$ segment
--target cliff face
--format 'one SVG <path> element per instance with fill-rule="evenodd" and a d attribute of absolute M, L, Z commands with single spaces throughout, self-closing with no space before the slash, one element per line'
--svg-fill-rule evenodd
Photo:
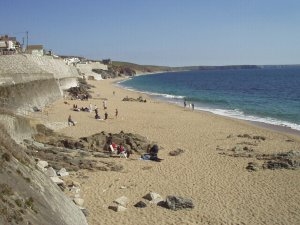
<path fill-rule="evenodd" d="M 16 224 L 63 225 L 87 225 L 87 221 L 81 210 L 68 198 L 63 193 L 45 174 L 37 169 L 36 162 L 25 153 L 25 148 L 17 144 L 22 142 L 25 138 L 30 139 L 34 131 L 30 125 L 30 121 L 21 116 L 40 108 L 62 97 L 63 89 L 77 85 L 77 81 L 78 75 L 77 70 L 66 65 L 61 61 L 54 59 L 45 57 L 40 58 L 26 55 L 12 55 L 8 56 L 0 56 L 0 224 L 8 224 L 12 225 Z"/>
<path fill-rule="evenodd" d="M 6 132 L 4 127 L 0 124 L 0 224 L 29 224 L 52 225 L 88 225 L 85 217 L 81 210 L 68 198 L 62 192 L 45 174 L 37 169 L 35 165 L 35 162 L 26 155 L 23 148 L 14 142 Z"/>

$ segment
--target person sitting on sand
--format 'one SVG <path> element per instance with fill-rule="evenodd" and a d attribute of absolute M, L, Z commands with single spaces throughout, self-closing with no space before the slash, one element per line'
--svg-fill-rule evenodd
<path fill-rule="evenodd" d="M 158 158 L 157 153 L 158 155 L 159 148 L 158 150 L 158 145 L 154 144 L 148 151 L 148 153 L 144 154 L 141 158 L 145 160 L 151 160 L 156 161 L 158 162 L 162 160 L 163 159 Z"/>
<path fill-rule="evenodd" d="M 96 112 L 95 119 L 101 119 L 99 115 L 98 116 L 98 112 L 97 114 Z"/>
<path fill-rule="evenodd" d="M 75 124 L 71 117 L 71 115 L 69 115 L 68 120 L 68 124 L 70 127 L 70 124 L 74 126 L 75 126 Z"/>
<path fill-rule="evenodd" d="M 118 155 L 122 153 L 126 153 L 124 154 L 128 157 L 126 158 L 129 158 L 130 154 L 125 148 L 121 142 L 120 144 L 117 148 L 117 153 Z"/>

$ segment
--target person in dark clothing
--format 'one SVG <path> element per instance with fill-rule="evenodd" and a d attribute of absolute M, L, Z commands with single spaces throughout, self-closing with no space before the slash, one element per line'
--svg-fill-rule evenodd
<path fill-rule="evenodd" d="M 108 118 L 108 114 L 109 113 L 105 112 L 105 120 L 109 119 Z"/>
<path fill-rule="evenodd" d="M 157 160 L 157 158 L 158 150 L 159 150 L 157 145 L 155 144 L 150 148 L 149 152 L 150 156 L 150 160 Z"/>
<path fill-rule="evenodd" d="M 71 115 L 69 115 L 68 120 L 68 124 L 70 127 L 70 124 L 74 126 L 75 126 L 75 122 L 72 120 Z"/>

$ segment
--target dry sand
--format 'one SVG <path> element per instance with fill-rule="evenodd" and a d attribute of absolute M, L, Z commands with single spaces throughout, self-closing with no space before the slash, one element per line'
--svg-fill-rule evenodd
<path fill-rule="evenodd" d="M 98 225 L 121 224 L 127 225 L 172 224 L 254 224 L 300 224 L 300 170 L 260 170 L 256 172 L 248 172 L 245 168 L 250 161 L 255 163 L 256 159 L 230 157 L 221 154 L 216 148 L 231 149 L 243 142 L 256 142 L 252 139 L 238 138 L 239 134 L 257 135 L 266 137 L 265 141 L 256 141 L 257 146 L 252 146 L 257 153 L 271 153 L 292 150 L 300 150 L 300 138 L 291 134 L 281 133 L 263 128 L 241 121 L 214 115 L 209 113 L 188 110 L 178 106 L 156 101 L 145 95 L 141 95 L 147 99 L 147 103 L 133 102 L 121 102 L 125 96 L 137 98 L 141 94 L 121 89 L 112 85 L 114 80 L 90 81 L 95 87 L 92 95 L 98 98 L 87 101 L 68 101 L 69 105 L 64 104 L 64 100 L 60 100 L 48 108 L 47 124 L 65 124 L 70 113 L 78 125 L 58 130 L 67 135 L 77 137 L 87 136 L 102 131 L 117 133 L 121 131 L 140 134 L 157 143 L 164 148 L 159 151 L 159 157 L 165 159 L 161 162 L 156 162 L 139 160 L 139 155 L 135 154 L 129 159 L 119 158 L 102 159 L 102 161 L 116 161 L 124 166 L 124 170 L 120 172 L 102 171 L 94 172 L 84 171 L 84 176 L 74 176 L 82 185 L 81 189 L 85 200 L 84 204 L 91 214 L 87 218 L 90 225 Z M 163 197 L 174 195 L 191 198 L 195 204 L 195 208 L 191 210 L 172 211 L 162 207 L 150 204 L 142 197 L 151 191 L 158 193 Z M 87 106 L 91 103 L 98 106 L 100 115 L 103 119 L 104 113 L 102 105 L 103 98 L 107 98 L 109 118 L 107 121 L 96 121 L 93 113 L 71 111 L 72 105 Z M 124 195 L 131 199 L 126 212 L 115 212 L 107 207 L 117 198 Z M 176 156 L 169 156 L 169 152 L 178 148 L 185 150 L 183 154 Z M 143 209 L 136 208 L 132 205 L 142 200 L 149 205 Z M 113 117 L 117 107 L 119 112 L 118 118 Z"/>

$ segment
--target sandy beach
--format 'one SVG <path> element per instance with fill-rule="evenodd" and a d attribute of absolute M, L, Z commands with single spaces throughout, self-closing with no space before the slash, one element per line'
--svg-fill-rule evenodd
<path fill-rule="evenodd" d="M 77 138 L 91 135 L 103 131 L 117 133 L 121 131 L 139 134 L 157 143 L 162 147 L 159 152 L 159 157 L 165 160 L 158 162 L 140 160 L 140 155 L 134 153 L 129 159 L 119 158 L 100 159 L 107 162 L 116 161 L 124 166 L 124 170 L 120 172 L 106 171 L 84 171 L 73 173 L 72 178 L 78 181 L 81 185 L 82 195 L 85 201 L 84 205 L 89 211 L 88 221 L 90 225 L 120 224 L 129 225 L 139 225 L 160 224 L 164 225 L 179 224 L 280 224 L 300 224 L 300 171 L 281 169 L 275 170 L 261 169 L 257 171 L 249 172 L 246 168 L 249 162 L 263 163 L 255 158 L 239 157 L 232 157 L 228 155 L 233 148 L 251 148 L 256 154 L 265 154 L 300 150 L 300 136 L 267 129 L 246 122 L 218 116 L 205 112 L 194 111 L 178 106 L 151 99 L 146 95 L 118 88 L 112 83 L 117 80 L 89 81 L 94 87 L 91 94 L 94 98 L 87 101 L 71 100 L 60 100 L 45 109 L 48 114 L 44 122 L 49 125 L 58 128 L 58 132 Z M 195 206 L 195 209 L 174 211 L 155 205 L 150 204 L 143 197 L 151 191 L 156 192 L 164 198 L 169 195 L 173 195 L 191 198 Z M 107 98 L 108 121 L 99 121 L 94 119 L 94 113 L 71 111 L 72 105 L 76 104 L 80 107 L 88 107 L 90 103 L 98 106 L 100 117 L 105 118 L 102 103 Z M 131 200 L 125 212 L 116 212 L 108 208 L 115 199 L 124 195 Z M 126 96 L 136 98 L 140 96 L 147 99 L 146 103 L 121 101 Z M 76 126 L 64 127 L 69 114 L 77 122 Z M 170 157 L 169 152 L 179 148 L 185 151 L 181 155 Z M 141 200 L 147 203 L 147 207 L 142 209 L 132 206 Z M 241 137 L 244 133 L 251 137 L 260 136 L 266 140 Z M 118 118 L 114 118 L 116 107 L 119 113 Z"/>

